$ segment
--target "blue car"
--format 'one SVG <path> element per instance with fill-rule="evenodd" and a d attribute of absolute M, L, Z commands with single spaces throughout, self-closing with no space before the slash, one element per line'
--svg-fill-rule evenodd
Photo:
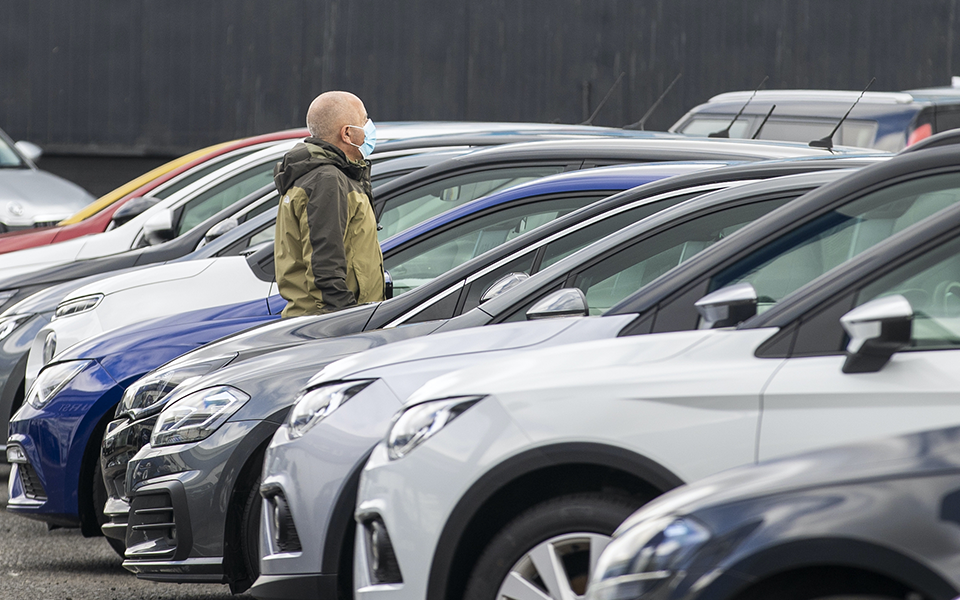
<path fill-rule="evenodd" d="M 66 350 L 40 372 L 22 407 L 11 421 L 6 453 L 12 467 L 7 510 L 61 526 L 80 527 L 85 536 L 100 535 L 106 493 L 98 459 L 102 436 L 126 387 L 149 371 L 187 351 L 214 340 L 278 317 L 284 301 L 275 296 L 251 302 L 167 317 L 108 332 Z M 457 314 L 478 305 L 484 289 L 508 272 L 525 269 L 505 258 L 546 236 L 623 205 L 616 202 L 596 202 L 617 192 L 675 175 L 689 175 L 724 166 L 714 163 L 671 163 L 602 168 L 563 174 L 531 182 L 460 206 L 381 243 L 385 262 L 400 290 L 413 290 L 386 302 L 360 306 L 338 314 L 338 324 L 327 335 L 340 335 L 395 323 L 428 320 L 443 310 Z M 674 194 L 658 202 L 628 206 L 631 221 L 691 197 L 687 194 Z M 248 256 L 251 268 L 272 272 L 272 245 Z M 473 287 L 450 307 L 448 288 L 466 280 Z M 437 257 L 444 257 L 453 269 L 445 274 L 436 271 Z M 522 236 L 526 228 L 549 222 L 543 229 Z M 596 236 L 582 241 L 579 248 L 609 232 L 598 230 Z M 110 539 L 115 549 L 122 553 L 123 541 Z M 452 255 L 452 248 L 469 250 Z"/>

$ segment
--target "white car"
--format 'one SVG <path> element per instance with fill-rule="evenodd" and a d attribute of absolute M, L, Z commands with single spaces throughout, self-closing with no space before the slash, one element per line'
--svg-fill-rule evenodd
<path fill-rule="evenodd" d="M 22 250 L 0 255 L 0 276 L 5 277 L 73 261 L 110 255 L 151 243 L 155 243 L 185 231 L 232 203 L 272 182 L 272 169 L 277 160 L 298 141 L 284 140 L 270 144 L 251 154 L 247 148 L 231 154 L 247 155 L 228 163 L 196 180 L 192 171 L 170 181 L 151 193 L 156 194 L 171 186 L 188 184 L 122 225 L 102 233 L 73 239 L 56 244 Z M 160 239 L 149 239 L 156 234 Z"/>
<path fill-rule="evenodd" d="M 441 376 L 420 388 L 410 398 L 361 472 L 355 515 L 357 522 L 354 583 L 357 599 L 568 599 L 582 595 L 589 572 L 613 530 L 633 509 L 666 490 L 728 468 L 814 448 L 960 423 L 960 207 L 953 207 L 914 226 L 820 278 L 734 329 L 710 329 L 621 338 L 511 354 L 505 359 Z M 758 296 L 749 282 L 719 290 L 699 303 L 706 327 L 750 306 L 756 312 Z"/>

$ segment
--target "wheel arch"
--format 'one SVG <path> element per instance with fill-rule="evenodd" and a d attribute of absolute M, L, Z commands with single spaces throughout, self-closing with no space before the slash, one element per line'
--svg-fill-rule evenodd
<path fill-rule="evenodd" d="M 643 456 L 622 448 L 594 443 L 562 443 L 533 449 L 507 459 L 477 480 L 460 499 L 445 524 L 434 552 L 427 584 L 426 600 L 453 600 L 461 598 L 473 563 L 499 529 L 530 506 L 550 498 L 571 493 L 608 490 L 612 493 L 624 493 L 648 500 L 684 483 L 679 477 L 661 465 Z"/>
<path fill-rule="evenodd" d="M 895 550 L 869 541 L 837 537 L 790 541 L 743 558 L 725 570 L 701 595 L 702 600 L 717 600 L 745 596 L 749 597 L 749 592 L 789 579 L 795 575 L 828 572 L 835 576 L 861 577 L 867 576 L 912 590 L 931 600 L 949 600 L 956 597 L 960 592 L 942 576 L 913 558 Z"/>

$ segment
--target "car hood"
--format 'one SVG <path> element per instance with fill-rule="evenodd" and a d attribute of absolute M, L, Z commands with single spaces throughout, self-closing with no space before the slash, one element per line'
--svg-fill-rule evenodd
<path fill-rule="evenodd" d="M 744 500 L 794 491 L 867 481 L 911 477 L 940 472 L 955 472 L 960 470 L 960 427 L 950 427 L 819 450 L 761 463 L 755 466 L 738 467 L 681 487 L 658 498 L 630 517 L 617 529 L 620 533 L 642 522 L 671 515 L 690 514 L 702 509 Z"/>
<path fill-rule="evenodd" d="M 410 405 L 426 401 L 453 396 L 510 394 L 514 396 L 530 391 L 538 391 L 548 387 L 563 387 L 567 381 L 576 387 L 589 387 L 591 382 L 606 383 L 619 372 L 634 378 L 638 366 L 655 362 L 665 362 L 711 339 L 723 345 L 728 330 L 696 330 L 689 331 L 621 337 L 518 352 L 477 367 L 463 369 L 435 378 L 418 389 L 406 402 Z M 770 336 L 770 330 L 752 330 L 759 333 L 756 337 L 761 341 Z M 599 320 L 611 317 L 594 317 Z"/>
<path fill-rule="evenodd" d="M 330 365 L 311 379 L 308 385 L 312 386 L 323 382 L 368 375 L 372 370 L 396 364 L 460 354 L 478 353 L 493 350 L 517 349 L 536 345 L 557 335 L 582 319 L 551 319 L 538 321 L 487 326 L 478 328 L 442 333 L 426 338 L 416 339 L 394 344 L 388 348 L 376 349 L 347 358 Z"/>
<path fill-rule="evenodd" d="M 214 261 L 223 260 L 245 261 L 244 257 L 233 256 L 183 262 L 175 262 L 147 267 L 120 274 L 116 274 L 76 289 L 63 299 L 67 300 L 97 294 L 107 295 L 142 286 L 190 278 L 195 277 L 214 264 Z"/>
<path fill-rule="evenodd" d="M 197 349 L 175 359 L 162 367 L 163 369 L 179 367 L 228 355 L 238 355 L 231 364 L 269 352 L 292 346 L 297 346 L 320 339 L 333 338 L 361 332 L 378 304 L 374 303 L 359 306 L 325 315 L 288 318 L 254 327 Z"/>
<path fill-rule="evenodd" d="M 41 217 L 37 220 L 44 220 L 43 215 L 70 215 L 94 201 L 94 197 L 75 184 L 42 170 L 26 169 L 1 169 L 0 174 L 0 216 L 20 219 Z M 16 202 L 21 205 L 22 213 L 18 215 L 9 211 L 9 202 Z"/>
<path fill-rule="evenodd" d="M 27 297 L 4 311 L 4 316 L 19 314 L 28 314 L 48 312 L 54 311 L 60 302 L 72 292 L 77 289 L 120 273 L 116 271 L 93 275 L 51 286 L 41 290 Z M 128 270 L 136 270 L 136 266 Z"/>

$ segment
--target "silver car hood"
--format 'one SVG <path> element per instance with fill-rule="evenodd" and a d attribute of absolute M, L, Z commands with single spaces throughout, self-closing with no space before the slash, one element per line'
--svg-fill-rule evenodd
<path fill-rule="evenodd" d="M 37 221 L 46 221 L 61 220 L 73 214 L 94 200 L 93 196 L 75 184 L 44 171 L 31 169 L 0 169 L 0 221 L 9 225 L 31 225 Z"/>

